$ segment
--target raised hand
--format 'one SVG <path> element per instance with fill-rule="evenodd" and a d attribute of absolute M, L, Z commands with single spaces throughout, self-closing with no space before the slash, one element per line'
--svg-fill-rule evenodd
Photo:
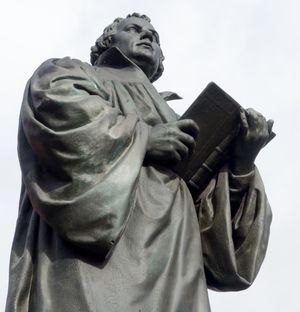
<path fill-rule="evenodd" d="M 267 142 L 269 138 L 272 131 L 273 123 L 275 123 L 271 119 L 267 121 L 263 115 L 251 108 L 245 110 L 241 110 L 240 116 L 241 124 L 240 130 L 233 149 L 232 156 L 230 163 L 232 172 L 235 174 L 245 174 L 249 172 L 253 169 L 255 159 L 262 148 Z"/>

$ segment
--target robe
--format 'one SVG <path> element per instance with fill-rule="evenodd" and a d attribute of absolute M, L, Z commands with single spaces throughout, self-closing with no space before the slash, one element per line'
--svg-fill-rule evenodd
<path fill-rule="evenodd" d="M 207 187 L 194 202 L 186 184 L 176 173 L 165 167 L 144 164 L 149 132 L 155 124 L 176 121 L 178 117 L 156 90 L 142 71 L 116 48 L 111 48 L 102 54 L 96 67 L 71 58 L 51 59 L 43 63 L 36 71 L 27 84 L 21 109 L 18 142 L 19 159 L 22 172 L 22 185 L 18 218 L 12 247 L 6 312 L 140 312 L 210 312 L 207 287 L 220 291 L 239 290 L 249 287 L 255 278 L 264 258 L 268 241 L 271 212 L 257 168 L 247 176 L 233 176 L 226 166 L 212 179 Z"/>

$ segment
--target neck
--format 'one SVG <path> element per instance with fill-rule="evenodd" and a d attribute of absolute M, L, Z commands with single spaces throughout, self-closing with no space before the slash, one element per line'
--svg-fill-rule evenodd
<path fill-rule="evenodd" d="M 157 68 L 155 68 L 148 63 L 147 63 L 144 61 L 140 62 L 142 61 L 136 60 L 132 60 L 145 74 L 148 78 L 150 80 L 154 75 L 157 70 Z"/>

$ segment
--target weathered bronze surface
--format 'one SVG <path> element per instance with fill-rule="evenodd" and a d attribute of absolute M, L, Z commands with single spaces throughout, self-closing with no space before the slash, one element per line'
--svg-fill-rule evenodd
<path fill-rule="evenodd" d="M 6 312 L 34 312 L 53 311 L 57 312 L 148 311 L 179 312 L 210 311 L 206 287 L 224 291 L 245 289 L 251 285 L 257 274 L 265 255 L 268 240 L 271 212 L 258 171 L 254 165 L 254 160 L 271 133 L 272 123 L 252 109 L 241 113 L 241 127 L 230 161 L 215 176 L 204 191 L 193 200 L 186 184 L 171 168 L 192 152 L 198 128 L 192 120 L 180 120 L 151 83 L 160 77 L 163 71 L 163 58 L 158 35 L 147 17 L 135 14 L 130 17 L 117 20 L 107 28 L 92 48 L 91 65 L 71 58 L 51 59 L 43 63 L 32 76 L 26 87 L 20 118 L 18 149 L 22 173 L 22 186 L 19 215 L 11 255 L 10 278 Z M 168 99 L 176 96 L 164 93 Z"/>

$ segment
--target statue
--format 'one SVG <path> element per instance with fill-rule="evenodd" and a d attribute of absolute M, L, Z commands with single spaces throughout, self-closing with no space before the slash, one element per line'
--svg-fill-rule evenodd
<path fill-rule="evenodd" d="M 267 140 L 272 128 L 272 121 L 268 121 L 253 109 L 241 113 L 241 127 L 230 162 L 224 166 L 194 202 L 185 182 L 172 170 L 172 166 L 188 156 L 192 151 L 199 127 L 191 120 L 180 120 L 152 84 L 163 72 L 163 58 L 158 35 L 147 16 L 135 13 L 125 18 L 119 18 L 108 26 L 92 48 L 90 65 L 69 57 L 47 60 L 35 72 L 27 84 L 20 116 L 18 150 L 22 173 L 22 185 L 19 213 L 11 255 L 9 287 L 6 312 L 41 312 L 110 311 L 177 312 L 210 311 L 207 288 L 224 291 L 245 289 L 251 285 L 257 274 L 265 255 L 268 241 L 271 212 L 261 179 L 253 161 Z"/>

